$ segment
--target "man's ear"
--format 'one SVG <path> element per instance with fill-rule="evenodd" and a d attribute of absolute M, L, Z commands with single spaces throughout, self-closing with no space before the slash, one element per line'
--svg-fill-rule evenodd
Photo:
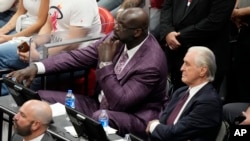
<path fill-rule="evenodd" d="M 34 121 L 34 122 L 31 127 L 32 130 L 35 131 L 39 129 L 41 125 L 41 122 L 37 121 Z"/>
<path fill-rule="evenodd" d="M 207 73 L 208 69 L 207 67 L 201 67 L 200 76 L 204 77 Z"/>

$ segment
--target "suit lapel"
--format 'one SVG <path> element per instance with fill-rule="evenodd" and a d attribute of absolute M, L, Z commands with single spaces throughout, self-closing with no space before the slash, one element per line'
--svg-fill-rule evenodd
<path fill-rule="evenodd" d="M 187 5 L 187 1 L 189 0 L 181 0 L 185 2 L 184 7 L 185 8 L 182 7 L 183 10 L 184 8 L 183 14 L 184 12 L 184 15 L 180 22 L 185 19 L 185 18 L 190 12 L 197 4 L 199 1 L 200 0 L 192 0 L 192 2 L 190 6 L 188 8 Z"/>
<path fill-rule="evenodd" d="M 175 4 L 176 2 L 177 4 L 176 5 L 178 6 L 174 7 L 174 11 L 177 11 L 172 14 L 176 15 L 172 18 L 175 18 L 178 22 L 176 23 L 180 23 L 180 22 L 183 18 L 185 13 L 186 5 L 186 1 L 188 0 L 176 0 Z"/>
<path fill-rule="evenodd" d="M 188 110 L 189 112 L 190 106 L 192 106 L 193 103 L 197 98 L 198 97 L 201 95 L 203 95 L 204 91 L 203 93 L 204 89 L 206 89 L 208 87 L 210 87 L 208 86 L 212 84 L 208 83 L 200 89 L 190 100 L 186 106 L 181 116 L 185 115 L 186 111 Z"/>
<path fill-rule="evenodd" d="M 135 66 L 143 55 L 145 50 L 147 47 L 147 43 L 145 43 L 149 40 L 147 39 L 141 46 L 134 55 L 129 61 L 123 69 L 120 74 L 117 74 L 117 79 L 120 80 L 126 75 L 124 74 L 126 74 L 131 70 L 133 66 Z"/>
<path fill-rule="evenodd" d="M 185 13 L 185 16 L 184 17 L 190 13 L 190 12 L 196 5 L 199 1 L 200 0 L 192 0 L 192 3 L 191 4 L 188 8 Z"/>
<path fill-rule="evenodd" d="M 117 74 L 117 78 L 118 80 L 122 79 L 125 75 L 125 73 L 126 75 L 128 71 L 132 69 L 131 68 L 138 62 L 135 60 L 139 60 L 140 56 L 141 53 L 138 53 L 139 51 L 138 49 L 138 52 L 136 52 L 136 53 L 130 60 L 126 65 L 123 70 L 122 70 L 120 74 Z"/>

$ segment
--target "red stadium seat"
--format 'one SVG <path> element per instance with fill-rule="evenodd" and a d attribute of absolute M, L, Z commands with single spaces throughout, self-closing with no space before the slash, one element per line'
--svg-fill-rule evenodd
<path fill-rule="evenodd" d="M 114 18 L 110 12 L 106 9 L 102 7 L 99 7 L 99 12 L 102 25 L 102 33 L 108 34 L 109 33 L 113 30 L 114 24 Z"/>

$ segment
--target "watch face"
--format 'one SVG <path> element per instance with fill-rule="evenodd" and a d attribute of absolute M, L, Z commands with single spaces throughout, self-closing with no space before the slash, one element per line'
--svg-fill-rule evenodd
<path fill-rule="evenodd" d="M 104 66 L 103 62 L 102 61 L 99 66 L 99 68 L 105 67 Z"/>
<path fill-rule="evenodd" d="M 111 62 L 100 62 L 99 68 L 102 68 L 108 65 L 111 65 L 113 63 Z"/>

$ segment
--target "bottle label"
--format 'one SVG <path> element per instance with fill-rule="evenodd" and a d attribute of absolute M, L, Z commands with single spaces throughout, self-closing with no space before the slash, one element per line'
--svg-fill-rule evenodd
<path fill-rule="evenodd" d="M 100 124 L 104 127 L 107 127 L 108 125 L 108 120 L 106 119 L 101 119 L 99 120 Z"/>
<path fill-rule="evenodd" d="M 66 106 L 73 108 L 75 108 L 75 106 L 74 99 L 67 99 L 65 103 Z"/>

